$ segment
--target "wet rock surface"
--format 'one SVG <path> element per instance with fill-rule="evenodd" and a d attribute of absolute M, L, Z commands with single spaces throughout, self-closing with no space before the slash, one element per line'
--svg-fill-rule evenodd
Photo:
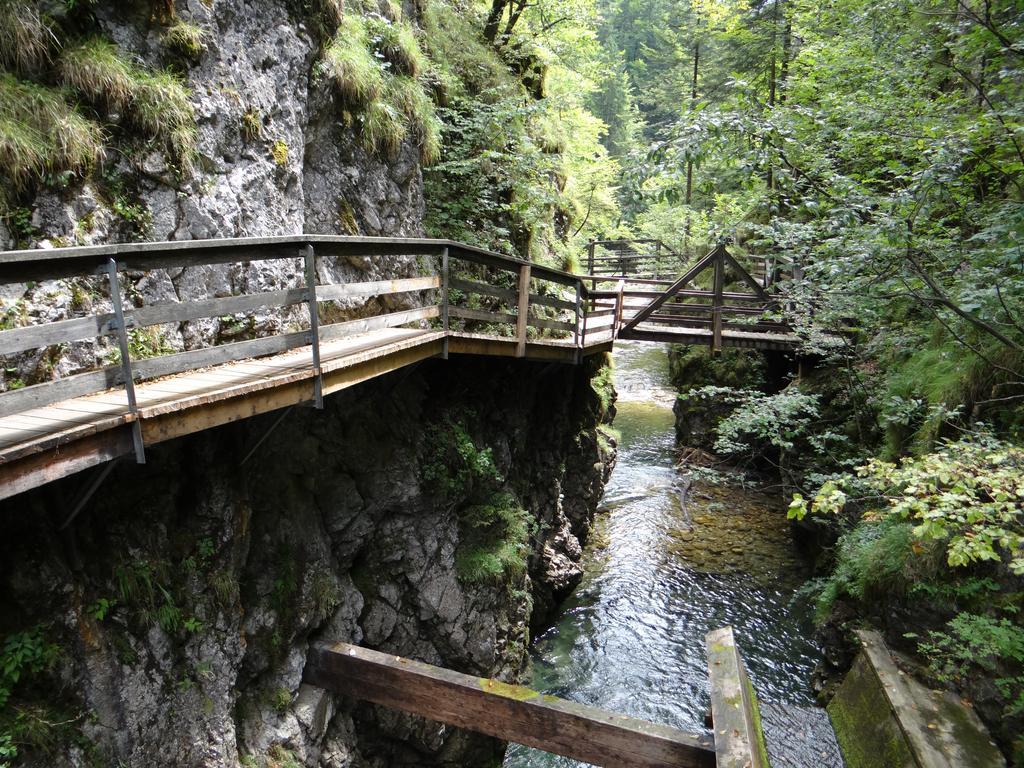
<path fill-rule="evenodd" d="M 475 674 L 515 681 L 523 670 L 532 603 L 552 603 L 573 580 L 582 548 L 574 528 L 589 530 L 594 508 L 573 489 L 591 488 L 594 505 L 612 458 L 595 437 L 600 408 L 584 366 L 549 369 L 537 364 L 451 359 L 366 383 L 327 398 L 324 411 L 294 408 L 244 466 L 240 460 L 278 417 L 273 413 L 152 448 L 145 466 L 123 463 L 65 533 L 56 532 L 85 478 L 74 477 L 2 503 L 0 513 L 8 532 L 0 546 L 0 614 L 10 629 L 45 625 L 61 651 L 53 672 L 35 686 L 43 705 L 69 714 L 69 723 L 47 755 L 24 749 L 27 765 L 66 766 L 83 764 L 83 754 L 126 766 L 319 766 L 484 765 L 500 756 L 503 746 L 489 739 L 330 694 L 301 683 L 307 648 L 318 639 L 353 642 Z M 529 515 L 524 568 L 493 577 L 467 576 L 458 566 L 472 531 L 464 522 L 466 506 L 478 503 L 471 486 L 440 496 L 436 489 L 437 429 L 458 422 L 476 451 L 490 451 L 497 489 L 512 494 Z"/>

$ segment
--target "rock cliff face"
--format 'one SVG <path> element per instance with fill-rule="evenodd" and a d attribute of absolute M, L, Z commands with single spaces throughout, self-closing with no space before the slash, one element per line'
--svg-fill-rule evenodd
<path fill-rule="evenodd" d="M 15 688 L 12 704 L 40 722 L 45 737 L 20 749 L 28 765 L 315 766 L 486 765 L 501 753 L 501 744 L 370 705 L 355 703 L 300 683 L 308 644 L 321 639 L 349 641 L 478 674 L 513 680 L 524 667 L 530 620 L 544 613 L 579 579 L 579 552 L 613 459 L 596 439 L 602 406 L 589 381 L 592 367 L 455 359 L 430 361 L 330 396 L 323 411 L 293 408 L 250 457 L 246 457 L 279 414 L 271 414 L 155 447 L 146 466 L 123 463 L 69 527 L 60 527 L 84 479 L 73 477 L 0 505 L 5 534 L 0 547 L 0 630 L 45 639 L 52 662 Z"/>
<path fill-rule="evenodd" d="M 396 159 L 386 162 L 365 153 L 342 118 L 343 110 L 325 79 L 317 75 L 316 64 L 320 43 L 311 4 L 281 0 L 177 0 L 173 13 L 205 30 L 203 52 L 182 73 L 191 91 L 198 132 L 198 167 L 189 179 L 179 182 L 160 153 L 110 154 L 103 176 L 130 185 L 106 184 L 103 191 L 90 186 L 40 194 L 32 212 L 38 239 L 51 244 L 93 244 L 126 239 L 181 240 L 254 235 L 309 233 L 412 235 L 421 233 L 423 208 L 422 185 L 416 150 L 405 145 Z M 149 0 L 95 4 L 94 12 L 100 35 L 116 43 L 118 50 L 155 69 L 170 64 L 162 38 L 165 28 Z M 144 209 L 128 216 L 113 203 L 111 186 L 120 198 Z"/>
<path fill-rule="evenodd" d="M 418 236 L 423 234 L 424 199 L 418 150 L 406 141 L 393 159 L 383 160 L 364 151 L 352 127 L 346 127 L 336 93 L 316 70 L 320 45 L 310 4 L 271 0 L 177 0 L 174 13 L 206 30 L 203 52 L 183 72 L 196 113 L 198 160 L 194 174 L 182 182 L 159 151 L 133 146 L 133 152 L 111 151 L 99 178 L 58 191 L 41 191 L 29 207 L 32 235 L 17 240 L 0 223 L 0 249 L 22 246 L 52 247 L 146 240 L 160 241 L 307 233 Z M 176 301 L 301 286 L 303 270 L 296 260 L 129 274 L 122 294 L 139 302 Z M 26 325 L 109 311 L 106 282 L 92 278 L 0 286 L 0 325 Z M 152 1 L 96 4 L 93 10 L 101 37 L 115 42 L 120 52 L 156 70 L 170 63 Z M 212 319 L 152 330 L 141 343 L 155 351 L 179 351 L 262 334 L 279 333 L 304 321 L 301 306 L 289 312 L 263 312 L 240 336 L 240 324 L 231 318 Z M 4 359 L 1 389 L 32 384 L 112 362 L 113 344 L 91 341 Z M 321 266 L 326 281 L 398 278 L 410 275 L 411 259 L 377 258 L 362 260 L 327 259 Z M 416 19 L 417 7 L 409 6 L 406 17 Z"/>

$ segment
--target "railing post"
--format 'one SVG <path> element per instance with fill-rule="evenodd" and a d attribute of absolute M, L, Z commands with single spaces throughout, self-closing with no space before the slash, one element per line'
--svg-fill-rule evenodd
<path fill-rule="evenodd" d="M 621 328 L 624 306 L 624 293 L 625 279 L 619 281 L 618 294 L 616 300 L 616 311 L 613 317 L 612 332 L 612 340 L 617 339 L 620 327 Z"/>
<path fill-rule="evenodd" d="M 722 349 L 722 314 L 724 286 L 724 269 L 725 265 L 724 246 L 719 246 L 715 256 L 713 278 L 712 333 L 712 351 L 716 353 Z"/>
<path fill-rule="evenodd" d="M 442 325 L 444 334 L 442 355 L 442 359 L 447 360 L 449 355 L 449 248 L 445 247 L 442 253 L 441 271 L 442 284 L 441 311 Z"/>
<path fill-rule="evenodd" d="M 575 357 L 577 365 L 580 361 L 582 348 L 580 328 L 581 322 L 581 294 L 582 280 L 577 279 L 575 285 L 575 291 L 574 312 L 575 316 L 574 331 L 574 346 L 576 349 L 576 355 Z"/>
<path fill-rule="evenodd" d="M 116 259 L 111 258 L 108 262 L 109 291 L 114 313 L 121 361 L 122 372 L 129 411 L 133 418 L 132 425 L 133 444 L 137 463 L 142 464 L 146 463 L 141 424 L 138 418 L 138 412 L 126 325 L 123 310 Z"/>
<path fill-rule="evenodd" d="M 585 300 L 583 307 L 580 340 L 580 348 L 585 347 L 587 330 L 587 323 L 590 309 L 593 303 L 593 300 L 589 298 Z"/>
<path fill-rule="evenodd" d="M 528 316 L 529 310 L 529 291 L 531 272 L 531 265 L 528 263 L 521 265 L 519 273 L 518 294 L 517 337 L 516 357 L 524 357 L 526 349 Z"/>
<path fill-rule="evenodd" d="M 322 376 L 319 341 L 319 318 L 316 285 L 315 253 L 312 244 L 307 244 L 304 249 L 305 275 L 307 294 L 307 301 L 310 319 L 310 332 L 312 359 L 314 375 L 314 406 L 318 409 L 323 409 L 323 393 Z"/>
<path fill-rule="evenodd" d="M 594 274 L 594 263 L 596 242 L 592 240 L 588 242 L 588 273 L 592 275 Z"/>

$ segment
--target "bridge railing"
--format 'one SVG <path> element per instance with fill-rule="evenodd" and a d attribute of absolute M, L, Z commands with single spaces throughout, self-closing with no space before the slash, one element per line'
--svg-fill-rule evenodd
<path fill-rule="evenodd" d="M 64 314 L 73 315 L 50 322 L 30 322 L 35 319 L 9 311 L 0 332 L 0 358 L 8 371 L 25 353 L 43 360 L 59 358 L 58 350 L 76 344 L 85 362 L 59 375 L 41 366 L 52 378 L 23 385 L 5 372 L 5 391 L 0 392 L 0 417 L 114 388 L 123 388 L 129 410 L 135 412 L 134 384 L 139 381 L 310 347 L 307 362 L 319 376 L 321 346 L 351 335 L 400 326 L 429 324 L 438 331 L 477 332 L 516 340 L 516 354 L 523 357 L 528 341 L 545 337 L 579 349 L 585 344 L 587 290 L 582 277 L 452 241 L 409 238 L 375 238 L 299 235 L 292 236 L 29 250 L 0 253 L 0 284 L 27 284 L 74 277 L 78 292 L 84 280 L 91 296 Z M 180 277 L 186 269 L 234 263 L 251 272 L 272 259 L 290 264 L 290 278 L 257 292 L 214 291 L 212 295 L 187 301 L 165 300 L 144 304 L 134 283 L 143 275 L 166 269 Z M 345 279 L 343 263 L 364 261 L 364 270 L 376 256 L 408 257 L 402 279 L 355 281 Z M 221 328 L 213 342 L 187 349 L 162 343 L 165 334 L 193 322 Z M 241 283 L 266 284 L 250 274 Z"/>
<path fill-rule="evenodd" d="M 632 263 L 616 262 L 620 271 L 614 274 L 607 272 L 589 277 L 592 288 L 587 294 L 588 310 L 597 315 L 614 315 L 613 325 L 623 337 L 668 340 L 666 334 L 678 333 L 694 338 L 701 333 L 708 334 L 708 342 L 714 350 L 721 349 L 724 331 L 740 331 L 775 334 L 790 333 L 789 327 L 765 315 L 779 309 L 775 298 L 764 286 L 764 273 L 754 274 L 722 244 L 691 265 L 677 265 L 673 272 L 662 272 L 661 278 L 651 275 L 651 262 L 638 259 Z M 660 241 L 604 241 L 591 244 L 587 258 L 609 243 L 626 253 L 633 242 L 661 247 Z"/>
<path fill-rule="evenodd" d="M 656 280 L 663 278 L 672 278 L 685 268 L 685 258 L 658 239 L 610 240 L 592 241 L 588 244 L 586 263 L 588 273 L 593 276 L 614 278 L 626 276 Z"/>

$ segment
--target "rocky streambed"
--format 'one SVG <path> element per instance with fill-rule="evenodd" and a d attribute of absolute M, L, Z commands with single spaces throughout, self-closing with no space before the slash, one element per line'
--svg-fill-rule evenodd
<path fill-rule="evenodd" d="M 809 574 L 791 538 L 788 522 L 777 498 L 757 491 L 695 480 L 677 467 L 672 404 L 676 395 L 668 386 L 665 353 L 658 347 L 629 342 L 616 348 L 617 411 L 614 426 L 621 433 L 617 463 L 605 491 L 592 538 L 584 555 L 585 577 L 563 607 L 555 625 L 535 639 L 532 647 L 533 687 L 571 699 L 693 731 L 702 730 L 710 699 L 703 636 L 713 628 L 732 624 L 763 708 L 769 751 L 777 765 L 810 766 L 842 765 L 826 714 L 816 706 L 810 676 L 821 654 L 813 639 L 812 607 L 799 591 Z M 516 746 L 506 756 L 505 768 L 577 765 L 572 761 Z"/>

